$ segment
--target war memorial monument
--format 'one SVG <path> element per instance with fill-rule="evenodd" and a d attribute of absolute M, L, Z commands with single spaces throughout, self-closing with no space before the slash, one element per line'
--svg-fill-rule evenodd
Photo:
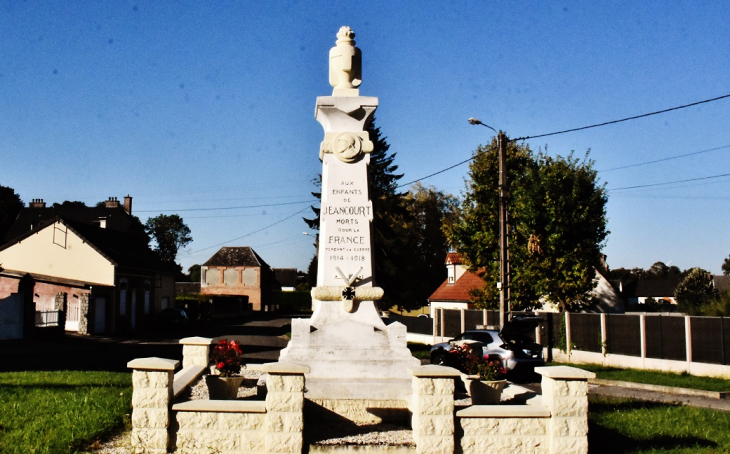
<path fill-rule="evenodd" d="M 265 392 L 252 399 L 215 400 L 189 398 L 190 389 L 210 368 L 211 338 L 193 337 L 179 340 L 183 347 L 182 369 L 178 360 L 157 358 L 139 358 L 129 362 L 133 382 L 131 447 L 133 452 L 158 453 L 176 452 L 209 453 L 343 453 L 347 452 L 390 453 L 445 453 L 482 454 L 488 452 L 511 452 L 559 454 L 588 452 L 587 380 L 596 374 L 565 366 L 535 368 L 542 377 L 542 395 L 510 384 L 502 400 L 512 400 L 511 405 L 455 405 L 455 384 L 462 376 L 456 369 L 434 365 L 421 366 L 406 347 L 406 327 L 398 322 L 386 326 L 381 319 L 375 303 L 384 296 L 374 277 L 370 224 L 374 214 L 368 193 L 367 170 L 373 145 L 365 129 L 378 105 L 378 98 L 360 96 L 361 56 L 350 27 L 341 27 L 329 60 L 329 80 L 334 93 L 317 99 L 315 116 L 326 132 L 318 153 L 323 166 L 317 286 L 311 292 L 314 312 L 311 318 L 292 320 L 292 339 L 281 352 L 279 361 L 257 366 L 266 377 Z M 313 428 L 323 428 L 329 437 L 335 421 L 351 426 L 376 428 L 383 420 L 410 424 L 411 442 L 396 444 L 376 438 L 377 442 L 362 446 L 320 444 Z"/>
<path fill-rule="evenodd" d="M 385 327 L 375 304 L 383 295 L 383 290 L 377 287 L 373 274 L 370 223 L 373 218 L 372 205 L 368 195 L 367 168 L 373 146 L 366 129 L 378 105 L 378 98 L 360 96 L 361 72 L 361 52 L 355 45 L 354 34 L 349 27 L 342 27 L 337 35 L 336 46 L 330 50 L 329 81 L 333 88 L 332 96 L 317 97 L 315 116 L 325 131 L 318 155 L 323 164 L 317 285 L 312 291 L 314 313 L 311 319 L 292 319 L 292 338 L 288 346 L 281 352 L 280 361 L 308 366 L 311 370 L 306 376 L 307 399 L 401 399 L 410 392 L 411 378 L 408 369 L 420 366 L 419 361 L 412 356 L 406 345 L 406 327 L 398 322 Z"/>

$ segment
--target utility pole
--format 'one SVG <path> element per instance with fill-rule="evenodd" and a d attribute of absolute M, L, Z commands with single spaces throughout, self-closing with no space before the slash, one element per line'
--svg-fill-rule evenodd
<path fill-rule="evenodd" d="M 481 125 L 497 133 L 498 145 L 498 154 L 499 176 L 498 182 L 499 196 L 499 241 L 500 247 L 499 251 L 500 269 L 498 287 L 500 291 L 500 329 L 504 326 L 505 322 L 506 312 L 510 308 L 509 275 L 509 262 L 508 239 L 507 192 L 506 146 L 508 141 L 505 135 L 501 130 L 498 133 L 494 128 L 473 117 L 468 119 L 468 122 L 473 125 Z"/>
<path fill-rule="evenodd" d="M 499 178 L 498 182 L 499 194 L 499 224 L 500 258 L 500 280 L 499 284 L 500 296 L 500 328 L 504 327 L 505 323 L 505 313 L 509 306 L 508 248 L 507 247 L 507 211 L 506 188 L 507 183 L 506 154 L 506 138 L 501 129 L 498 134 L 498 146 Z"/>

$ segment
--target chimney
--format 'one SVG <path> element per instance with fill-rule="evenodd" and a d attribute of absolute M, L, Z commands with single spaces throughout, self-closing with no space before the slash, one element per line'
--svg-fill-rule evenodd
<path fill-rule="evenodd" d="M 131 216 L 132 214 L 132 197 L 128 194 L 124 199 L 124 209 L 127 214 Z"/>
<path fill-rule="evenodd" d="M 46 204 L 43 199 L 32 199 L 28 206 L 30 208 L 46 208 Z"/>
<path fill-rule="evenodd" d="M 109 198 L 105 203 L 105 208 L 118 208 L 120 205 L 118 199 L 115 197 L 109 197 Z"/>

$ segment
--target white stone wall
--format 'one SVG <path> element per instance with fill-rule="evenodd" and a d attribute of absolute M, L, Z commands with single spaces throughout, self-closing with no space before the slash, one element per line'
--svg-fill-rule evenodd
<path fill-rule="evenodd" d="M 551 416 L 549 424 L 550 442 L 550 452 L 565 454 L 574 453 L 588 453 L 587 435 L 588 431 L 588 405 L 587 392 L 588 386 L 586 380 L 574 380 L 566 381 L 543 377 L 542 381 L 543 403 L 551 410 Z"/>
<path fill-rule="evenodd" d="M 133 407 L 132 416 L 132 446 L 135 451 L 150 453 L 166 453 L 169 445 L 168 427 L 170 422 L 169 410 L 173 395 L 174 368 L 178 365 L 178 361 L 167 360 L 156 358 L 147 358 L 130 361 L 129 366 L 134 369 L 132 376 L 133 388 L 132 403 Z"/>
<path fill-rule="evenodd" d="M 282 374 L 270 372 L 267 379 L 266 414 L 265 428 L 266 432 L 266 451 L 270 453 L 301 453 L 303 448 L 303 441 L 304 375 Z"/>
<path fill-rule="evenodd" d="M 190 366 L 200 366 L 207 368 L 209 364 L 209 352 L 212 339 L 199 337 L 183 338 L 179 341 L 183 346 L 183 368 L 186 368 Z"/>
<path fill-rule="evenodd" d="M 144 358 L 131 361 L 128 365 L 133 371 L 133 384 L 132 445 L 134 452 L 155 453 L 165 453 L 170 449 L 188 453 L 301 453 L 303 449 L 304 374 L 310 371 L 307 367 L 284 363 L 273 363 L 265 365 L 261 370 L 269 374 L 267 382 L 268 391 L 266 401 L 226 401 L 194 400 L 173 404 L 174 370 L 179 365 L 178 361 L 156 358 Z M 191 368 L 201 368 L 202 348 L 207 351 L 210 339 L 201 338 L 187 338 L 180 342 L 187 348 L 186 359 Z M 179 380 L 189 380 L 181 376 Z"/>
<path fill-rule="evenodd" d="M 480 418 L 458 418 L 461 431 L 460 446 L 463 454 L 504 453 L 547 453 L 549 444 L 547 434 L 548 418 L 536 418 L 532 417 L 512 418 L 484 417 Z"/>
<path fill-rule="evenodd" d="M 454 393 L 455 389 L 454 379 L 461 374 L 454 369 L 437 366 L 422 366 L 415 371 L 412 383 L 413 389 L 411 404 L 413 437 L 416 444 L 417 453 L 432 453 L 436 454 L 453 453 L 455 448 L 454 435 L 455 426 L 454 421 Z"/>
<path fill-rule="evenodd" d="M 206 453 L 215 452 L 224 454 L 231 453 L 262 453 L 266 452 L 265 440 L 266 436 L 264 429 L 266 417 L 266 413 L 251 413 L 178 411 L 175 415 L 175 420 L 177 424 L 176 446 L 179 451 L 187 453 Z"/>
<path fill-rule="evenodd" d="M 412 427 L 418 453 L 451 453 L 458 452 L 466 454 L 499 453 L 546 453 L 557 454 L 588 453 L 588 414 L 587 379 L 594 378 L 595 374 L 567 366 L 535 368 L 542 376 L 542 404 L 522 405 L 495 405 L 471 406 L 454 414 L 454 381 L 460 374 L 454 369 L 438 366 L 423 366 L 413 371 L 413 393 L 411 399 Z"/>

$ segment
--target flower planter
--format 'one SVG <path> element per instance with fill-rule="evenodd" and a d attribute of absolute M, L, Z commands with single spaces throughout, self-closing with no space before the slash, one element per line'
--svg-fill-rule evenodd
<path fill-rule="evenodd" d="M 238 390 L 243 380 L 243 377 L 224 377 L 212 375 L 207 375 L 205 378 L 210 400 L 229 400 L 236 399 L 238 392 Z"/>
<path fill-rule="evenodd" d="M 501 398 L 501 394 L 506 384 L 507 380 L 486 381 L 482 381 L 476 376 L 462 375 L 462 379 L 467 391 L 471 397 L 472 401 L 472 405 L 494 405 L 499 404 Z"/>

